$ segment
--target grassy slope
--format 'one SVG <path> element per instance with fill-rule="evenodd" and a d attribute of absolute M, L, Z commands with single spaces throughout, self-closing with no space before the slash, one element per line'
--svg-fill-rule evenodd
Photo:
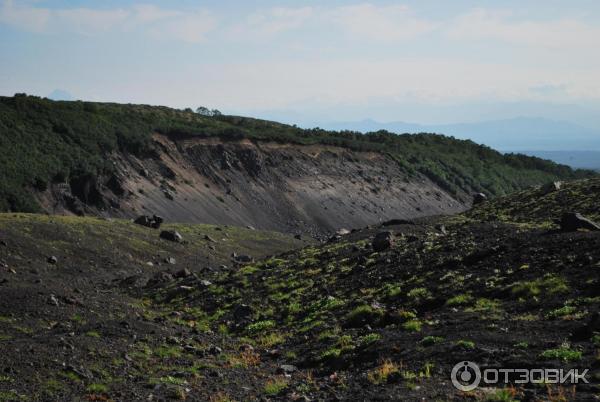
<path fill-rule="evenodd" d="M 144 400 L 150 395 L 193 400 L 254 400 L 265 397 L 287 401 L 304 395 L 313 400 L 360 399 L 445 400 L 464 397 L 470 400 L 505 400 L 563 395 L 565 401 L 597 394 L 599 335 L 576 340 L 570 338 L 599 308 L 600 235 L 596 233 L 549 233 L 547 219 L 566 205 L 578 204 L 580 211 L 596 211 L 600 195 L 593 180 L 567 185 L 564 190 L 544 199 L 545 209 L 533 212 L 540 195 L 534 190 L 520 194 L 521 209 L 510 218 L 506 198 L 479 207 L 471 213 L 443 219 L 448 234 L 441 233 L 434 221 L 388 228 L 398 233 L 399 239 L 391 250 L 374 253 L 369 243 L 379 228 L 367 229 L 345 236 L 339 242 L 318 246 L 311 244 L 234 269 L 202 270 L 206 266 L 231 265 L 228 256 L 232 251 L 249 252 L 259 257 L 303 245 L 287 236 L 234 228 L 219 230 L 207 225 L 176 225 L 190 243 L 182 245 L 158 240 L 158 232 L 123 221 L 16 214 L 0 214 L 0 236 L 8 245 L 0 247 L 0 261 L 9 266 L 0 270 L 0 310 L 0 337 L 6 368 L 0 379 L 0 398 L 71 400 L 78 397 Z M 571 389 L 537 386 L 460 395 L 449 385 L 448 372 L 460 360 L 512 367 L 590 367 L 592 386 Z M 170 280 L 147 286 L 134 286 L 136 280 L 159 271 L 176 270 L 185 266 L 212 283 L 207 285 L 192 277 Z M 277 373 L 281 363 L 295 364 L 301 369 L 288 378 Z M 146 261 L 160 262 L 166 256 L 175 256 L 177 265 L 148 267 Z M 245 303 L 253 309 L 247 319 L 234 316 L 235 309 Z M 49 266 L 44 259 L 54 253 L 60 258 L 57 266 Z M 50 292 L 61 300 L 58 307 L 46 303 Z M 205 241 L 207 233 L 219 243 Z M 30 351 L 26 362 L 20 350 Z M 492 215 L 508 217 L 499 222 Z"/>
<path fill-rule="evenodd" d="M 549 220 L 567 204 L 597 215 L 600 196 L 596 181 L 589 180 L 567 185 L 562 191 L 539 200 L 538 191 L 532 190 L 482 206 L 471 213 L 445 219 L 447 234 L 443 234 L 431 224 L 407 225 L 391 228 L 404 235 L 390 251 L 376 253 L 368 246 L 375 230 L 366 230 L 344 237 L 340 242 L 284 254 L 241 269 L 232 276 L 222 277 L 214 281 L 226 291 L 210 295 L 191 294 L 179 302 L 164 299 L 174 284 L 153 296 L 158 305 L 202 305 L 226 319 L 231 319 L 231 307 L 247 302 L 256 310 L 251 320 L 233 331 L 243 341 L 262 347 L 276 347 L 287 352 L 283 360 L 328 375 L 336 371 L 344 385 L 333 394 L 369 398 L 389 394 L 407 398 L 446 398 L 453 391 L 442 386 L 453 364 L 464 359 L 498 366 L 551 367 L 597 367 L 600 336 L 572 343 L 569 336 L 588 321 L 592 313 L 599 310 L 600 236 L 596 233 L 548 233 Z M 515 395 L 550 397 L 565 390 L 534 388 L 515 390 Z M 508 211 L 504 223 L 493 218 L 501 211 Z M 600 373 L 592 371 L 593 381 L 599 382 Z M 307 384 L 301 380 L 289 386 L 303 387 Z M 472 398 L 485 399 L 483 394 L 474 392 Z M 324 395 L 311 388 L 311 397 Z M 576 399 L 570 393 L 565 399 Z"/>
<path fill-rule="evenodd" d="M 110 174 L 112 166 L 105 156 L 114 151 L 128 152 L 140 156 L 151 156 L 153 152 L 151 137 L 152 132 L 161 132 L 173 136 L 216 136 L 226 139 L 245 138 L 303 144 L 333 144 L 357 150 L 367 150 L 388 153 L 402 166 L 408 175 L 423 173 L 451 193 L 482 191 L 492 195 L 501 195 L 532 185 L 559 178 L 566 179 L 587 176 L 590 172 L 574 172 L 570 168 L 539 159 L 516 155 L 504 155 L 474 143 L 433 134 L 401 135 L 379 132 L 365 135 L 349 132 L 334 132 L 317 129 L 309 130 L 267 121 L 233 116 L 205 117 L 191 112 L 159 107 L 82 102 L 57 102 L 23 95 L 10 98 L 0 96 L 0 147 L 3 151 L 0 155 L 0 210 L 36 211 L 38 207 L 30 193 L 32 188 L 45 189 L 50 182 L 67 182 L 82 177 Z"/>
<path fill-rule="evenodd" d="M 517 192 L 489 203 L 482 204 L 468 213 L 467 216 L 477 219 L 487 219 L 491 217 L 500 221 L 530 223 L 551 225 L 555 219 L 559 219 L 564 212 L 578 212 L 590 218 L 600 221 L 600 179 L 596 178 L 590 179 L 564 183 L 560 191 L 546 193 L 542 188 L 535 190 L 530 189 Z"/>
<path fill-rule="evenodd" d="M 178 386 L 185 383 L 196 388 L 200 378 L 199 371 L 230 364 L 213 356 L 200 356 L 212 343 L 225 347 L 222 337 L 205 332 L 214 318 L 206 315 L 201 308 L 182 308 L 177 315 L 170 307 L 155 306 L 139 291 L 156 272 L 174 272 L 186 268 L 202 277 L 212 270 L 223 272 L 222 264 L 232 267 L 231 253 L 248 253 L 257 258 L 309 244 L 283 234 L 230 227 L 203 225 L 165 224 L 164 229 L 176 229 L 184 236 L 185 244 L 179 244 L 159 239 L 159 231 L 133 224 L 129 221 L 27 214 L 0 214 L 0 349 L 3 355 L 0 365 L 0 400 L 21 401 L 90 399 L 105 400 L 106 393 L 116 400 L 146 400 L 149 393 L 178 397 Z M 216 392 L 211 388 L 232 380 L 236 373 L 232 372 L 205 388 L 203 401 Z M 169 337 L 183 338 L 190 349 L 184 352 L 183 345 L 168 341 Z M 50 265 L 45 261 L 51 254 L 58 258 L 58 264 Z M 165 257 L 175 257 L 175 265 L 164 263 Z M 49 303 L 50 294 L 57 298 L 59 306 Z M 157 384 L 164 387 L 161 391 L 152 391 Z M 215 242 L 205 239 L 208 234 Z M 210 290 L 218 292 L 216 285 Z"/>

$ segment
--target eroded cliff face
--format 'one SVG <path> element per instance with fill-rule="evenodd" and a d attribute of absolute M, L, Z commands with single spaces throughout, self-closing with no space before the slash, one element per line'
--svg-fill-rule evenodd
<path fill-rule="evenodd" d="M 409 218 L 458 212 L 465 208 L 465 203 L 454 198 L 423 176 L 408 177 L 393 159 L 381 153 L 357 152 L 342 148 L 319 145 L 307 146 L 260 142 L 256 143 L 246 140 L 225 142 L 214 138 L 171 138 L 155 133 L 154 138 L 156 153 L 151 157 L 141 159 L 117 153 L 111 157 L 116 174 L 99 179 L 54 186 L 39 195 L 40 202 L 49 213 L 70 213 L 125 217 L 134 217 L 141 214 L 158 214 L 170 221 L 226 224 L 322 236 L 340 228 L 355 228 L 395 218 Z"/>

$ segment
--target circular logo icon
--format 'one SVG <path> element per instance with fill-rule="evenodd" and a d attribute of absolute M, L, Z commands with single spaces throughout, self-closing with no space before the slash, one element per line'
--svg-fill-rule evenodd
<path fill-rule="evenodd" d="M 477 388 L 481 380 L 481 372 L 477 364 L 467 361 L 463 361 L 454 366 L 451 373 L 451 379 L 454 386 L 457 390 L 468 392 Z"/>

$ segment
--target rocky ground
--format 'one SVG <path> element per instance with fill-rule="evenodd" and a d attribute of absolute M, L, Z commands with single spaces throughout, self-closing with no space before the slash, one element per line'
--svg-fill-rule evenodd
<path fill-rule="evenodd" d="M 204 401 L 297 400 L 410 400 L 547 401 L 596 400 L 600 399 L 600 232 L 592 230 L 563 231 L 554 221 L 573 209 L 593 220 L 600 218 L 600 179 L 565 184 L 559 189 L 534 189 L 506 198 L 482 203 L 465 214 L 411 221 L 397 220 L 337 235 L 324 244 L 270 232 L 210 225 L 167 225 L 155 230 L 122 220 L 6 214 L 0 216 L 0 345 L 3 359 L 0 363 L 0 400 L 195 400 Z M 481 387 L 467 393 L 453 388 L 449 375 L 454 365 L 467 359 L 485 368 L 588 368 L 588 384 L 571 385 L 535 384 Z M 161 230 L 176 230 L 183 236 L 183 243 L 159 239 Z"/>

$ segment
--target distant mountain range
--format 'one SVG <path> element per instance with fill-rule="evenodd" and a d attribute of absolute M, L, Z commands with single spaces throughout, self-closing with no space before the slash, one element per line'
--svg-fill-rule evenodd
<path fill-rule="evenodd" d="M 600 171 L 600 151 L 534 151 L 524 150 L 518 152 L 527 155 L 539 157 L 545 159 L 551 160 L 557 163 L 570 166 L 574 168 L 578 168 L 591 169 Z"/>
<path fill-rule="evenodd" d="M 478 143 L 484 144 L 501 151 L 508 152 L 523 150 L 558 151 L 573 150 L 571 151 L 590 150 L 600 151 L 600 132 L 570 122 L 549 120 L 542 118 L 519 117 L 511 119 L 466 123 L 429 125 L 401 122 L 390 122 L 384 123 L 369 119 L 352 122 L 336 122 L 318 123 L 311 125 L 332 130 L 350 130 L 364 132 L 383 130 L 398 133 L 414 133 L 423 132 L 438 133 L 452 136 L 462 139 L 470 139 Z"/>
<path fill-rule="evenodd" d="M 466 123 L 429 125 L 401 122 L 390 122 L 384 123 L 369 119 L 351 122 L 334 122 L 309 124 L 305 126 L 318 126 L 325 129 L 334 130 L 349 130 L 363 132 L 383 130 L 398 133 L 416 133 L 423 132 L 438 133 L 453 136 L 460 139 L 470 139 L 478 143 L 484 144 L 502 152 L 517 152 L 539 157 L 577 168 L 584 168 L 600 170 L 600 132 L 573 123 L 542 118 L 519 117 L 511 119 Z"/>

